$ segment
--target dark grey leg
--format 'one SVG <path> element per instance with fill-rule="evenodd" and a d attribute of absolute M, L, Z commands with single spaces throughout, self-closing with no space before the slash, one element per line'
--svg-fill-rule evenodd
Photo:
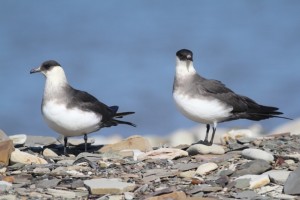
<path fill-rule="evenodd" d="M 84 134 L 85 148 L 85 152 L 87 152 L 87 134 Z"/>
<path fill-rule="evenodd" d="M 214 123 L 212 136 L 210 141 L 208 145 L 212 145 L 213 143 L 214 138 L 216 130 L 217 123 Z"/>
<path fill-rule="evenodd" d="M 206 134 L 204 142 L 208 142 L 208 138 L 210 127 L 210 125 L 208 124 L 206 125 L 207 131 L 206 129 Z"/>
<path fill-rule="evenodd" d="M 67 142 L 68 138 L 65 136 L 64 137 L 64 155 L 67 155 L 67 149 L 66 151 L 67 146 Z"/>

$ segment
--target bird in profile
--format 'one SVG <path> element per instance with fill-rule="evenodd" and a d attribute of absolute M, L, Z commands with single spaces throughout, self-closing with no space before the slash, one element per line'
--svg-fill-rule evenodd
<path fill-rule="evenodd" d="M 218 123 L 223 122 L 240 119 L 246 119 L 258 121 L 261 120 L 275 117 L 289 119 L 289 118 L 278 116 L 284 113 L 278 111 L 278 108 L 269 106 L 260 105 L 253 100 L 245 96 L 239 95 L 235 93 L 221 82 L 220 81 L 207 79 L 199 75 L 196 71 L 193 65 L 193 52 L 187 49 L 181 49 L 176 54 L 176 71 L 173 86 L 173 96 L 176 106 L 183 115 L 196 122 L 206 124 L 206 135 L 204 141 L 200 140 L 198 143 L 208 145 L 212 145 L 217 126 Z M 212 135 L 210 141 L 208 141 L 208 137 L 211 125 L 212 127 Z"/>
<path fill-rule="evenodd" d="M 85 151 L 87 151 L 87 134 L 97 131 L 104 127 L 116 126 L 120 124 L 126 124 L 135 127 L 136 125 L 130 122 L 119 120 L 124 116 L 134 114 L 134 112 L 118 112 L 118 106 L 108 106 L 98 100 L 93 96 L 86 92 L 75 89 L 69 85 L 64 71 L 60 64 L 53 60 L 49 60 L 42 63 L 40 67 L 31 70 L 29 74 L 40 72 L 44 75 L 46 79 L 41 109 L 44 118 L 49 127 L 58 133 L 64 136 L 64 154 L 67 154 L 66 150 L 68 137 L 84 135 L 85 147 Z"/>

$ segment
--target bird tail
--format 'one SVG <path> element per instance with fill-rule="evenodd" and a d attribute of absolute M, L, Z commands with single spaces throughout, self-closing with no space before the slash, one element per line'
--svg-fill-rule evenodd
<path fill-rule="evenodd" d="M 271 118 L 279 118 L 291 120 L 293 119 L 286 117 L 282 116 L 278 116 L 284 114 L 281 112 L 279 112 L 277 107 L 273 107 L 260 105 L 258 107 L 252 110 L 251 108 L 247 113 L 253 121 L 254 120 L 258 121 L 261 120 Z"/>
<path fill-rule="evenodd" d="M 124 124 L 129 125 L 135 127 L 136 127 L 136 125 L 130 122 L 119 120 L 117 119 L 122 118 L 124 117 L 122 116 L 125 116 L 130 115 L 136 113 L 134 112 L 123 112 L 117 113 L 118 109 L 118 106 L 111 106 L 110 109 L 115 113 L 109 124 L 112 126 L 115 126 L 119 124 Z"/>

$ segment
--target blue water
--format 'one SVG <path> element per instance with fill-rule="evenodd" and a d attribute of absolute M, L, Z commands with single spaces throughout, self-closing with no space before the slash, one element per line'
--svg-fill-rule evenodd
<path fill-rule="evenodd" d="M 172 85 L 175 67 L 175 52 L 183 47 L 194 51 L 194 64 L 199 73 L 206 77 L 220 80 L 236 92 L 251 97 L 261 104 L 277 106 L 289 117 L 295 118 L 300 116 L 299 102 L 300 98 L 300 1 L 295 0 L 281 1 L 274 0 L 258 1 L 216 1 L 212 0 L 202 1 L 195 0 L 186 1 L 162 0 L 146 1 L 80 1 L 76 0 L 54 1 L 33 1 L 1 0 L 0 5 L 0 103 L 0 128 L 10 134 L 24 133 L 38 135 L 56 135 L 43 121 L 40 111 L 40 104 L 43 92 L 44 78 L 41 74 L 29 75 L 30 68 L 39 66 L 44 60 L 55 59 L 64 67 L 70 83 L 77 89 L 86 90 L 108 105 L 120 105 L 120 111 L 136 111 L 135 115 L 125 118 L 139 125 L 138 127 L 120 126 L 102 130 L 94 134 L 108 135 L 116 133 L 126 136 L 134 134 L 147 134 L 166 135 L 179 128 L 188 128 L 197 125 L 181 115 L 175 107 L 172 97 Z M 271 119 L 259 122 L 268 131 L 287 121 L 280 119 Z M 223 123 L 219 127 L 247 127 L 255 122 L 245 120 Z"/>

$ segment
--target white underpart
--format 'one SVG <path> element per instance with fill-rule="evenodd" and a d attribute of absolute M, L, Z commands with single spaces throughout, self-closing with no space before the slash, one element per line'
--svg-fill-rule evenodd
<path fill-rule="evenodd" d="M 208 124 L 213 124 L 215 127 L 218 122 L 223 121 L 226 117 L 230 116 L 230 112 L 231 112 L 233 108 L 227 106 L 220 101 L 216 99 L 212 100 L 206 97 L 192 98 L 196 95 L 189 95 L 180 89 L 182 88 L 177 88 L 173 93 L 173 97 L 175 101 L 176 105 L 182 114 L 193 121 Z M 176 57 L 176 75 L 177 81 L 184 83 L 190 78 L 197 73 L 193 66 L 193 62 L 189 61 L 181 61 Z"/>
<path fill-rule="evenodd" d="M 65 104 L 63 104 L 60 98 L 65 92 L 63 86 L 68 83 L 63 69 L 59 65 L 50 70 L 41 73 L 45 74 L 46 80 L 44 92 L 44 104 L 42 108 L 42 113 L 45 120 L 49 127 L 55 131 L 65 136 L 78 136 L 96 131 L 99 129 L 99 124 L 102 117 L 97 115 L 92 112 L 84 111 L 74 107 L 72 108 L 67 108 Z"/>
<path fill-rule="evenodd" d="M 233 109 L 229 107 L 228 108 L 218 100 L 211 100 L 203 98 L 192 98 L 189 96 L 174 92 L 173 95 L 176 105 L 180 112 L 188 118 L 196 122 L 198 122 L 206 124 L 214 124 L 221 121 L 230 115 L 230 111 Z"/>
<path fill-rule="evenodd" d="M 100 117 L 95 114 L 91 112 L 83 111 L 79 109 L 75 108 L 66 108 L 66 106 L 60 103 L 53 101 L 49 101 L 43 105 L 42 111 L 44 118 L 50 128 L 61 134 L 65 136 L 78 136 L 96 131 L 99 129 L 99 122 L 101 121 L 101 117 Z"/>

